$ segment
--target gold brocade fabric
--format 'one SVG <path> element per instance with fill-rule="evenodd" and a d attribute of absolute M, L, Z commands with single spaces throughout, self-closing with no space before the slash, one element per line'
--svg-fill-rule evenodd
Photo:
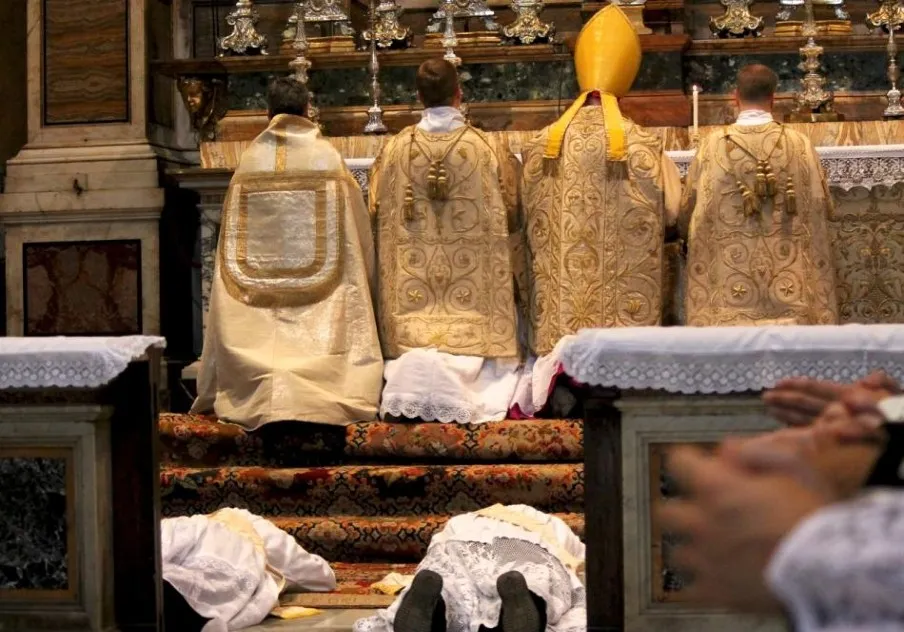
<path fill-rule="evenodd" d="M 689 170 L 678 226 L 688 241 L 686 324 L 694 326 L 801 324 L 827 325 L 839 322 L 835 278 L 829 235 L 829 220 L 832 215 L 832 201 L 818 157 L 809 141 L 803 135 L 774 123 L 751 127 L 731 126 L 706 138 Z M 756 188 L 757 161 L 767 159 L 776 181 L 775 195 L 766 195 L 755 214 L 745 214 L 740 183 L 751 192 Z M 787 196 L 789 183 L 793 189 L 793 196 Z"/>
<path fill-rule="evenodd" d="M 524 253 L 518 242 L 520 231 L 517 160 L 482 133 L 470 127 L 446 133 L 429 133 L 410 126 L 389 141 L 372 167 L 369 202 L 376 221 L 379 280 L 378 318 L 384 355 L 392 359 L 411 349 L 432 347 L 447 353 L 488 357 L 512 357 L 518 355 L 514 277 L 525 278 L 524 267 L 516 259 Z M 445 199 L 431 199 L 429 176 L 441 162 L 447 182 Z"/>
<path fill-rule="evenodd" d="M 360 189 L 346 168 L 340 155 L 305 118 L 281 115 L 247 148 L 228 190 L 224 205 L 194 412 L 215 412 L 219 419 L 254 429 L 268 422 L 290 420 L 343 424 L 375 418 L 382 386 L 383 365 L 373 309 L 372 292 L 375 282 L 373 236 Z"/>
<path fill-rule="evenodd" d="M 523 201 L 527 218 L 529 253 L 532 275 L 530 298 L 531 348 L 536 355 L 548 354 L 562 337 L 583 328 L 656 325 L 661 321 L 664 226 L 664 187 L 672 183 L 662 161 L 666 161 L 661 140 L 626 119 L 627 161 L 616 163 L 606 161 L 606 137 L 602 108 L 586 106 L 577 113 L 565 136 L 561 157 L 555 162 L 542 158 L 549 127 L 524 149 Z"/>

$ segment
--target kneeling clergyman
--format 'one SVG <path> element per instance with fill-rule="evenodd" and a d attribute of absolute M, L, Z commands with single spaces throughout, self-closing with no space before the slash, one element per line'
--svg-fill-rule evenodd
<path fill-rule="evenodd" d="M 433 537 L 423 561 L 418 566 L 412 583 L 390 607 L 355 623 L 354 632 L 585 632 L 587 627 L 586 594 L 578 573 L 584 563 L 585 545 L 562 520 L 525 505 L 495 506 L 451 518 L 442 531 Z"/>
<path fill-rule="evenodd" d="M 390 138 L 374 164 L 370 180 L 370 205 L 375 217 L 380 274 L 378 319 L 386 364 L 386 381 L 381 408 L 382 415 L 463 423 L 504 419 L 519 378 L 520 360 L 515 276 L 525 273 L 518 200 L 518 160 L 490 136 L 468 125 L 460 111 L 461 95 L 456 68 L 443 58 L 424 61 L 417 71 L 417 92 L 425 108 L 421 121 Z"/>
<path fill-rule="evenodd" d="M 689 170 L 678 226 L 687 243 L 686 321 L 691 326 L 769 325 L 829 325 L 838 323 L 838 308 L 828 222 L 833 212 L 833 203 L 819 158 L 807 137 L 774 121 L 771 113 L 777 81 L 775 73 L 763 65 L 749 65 L 739 71 L 736 98 L 740 113 L 736 123 L 705 137 Z"/>
<path fill-rule="evenodd" d="M 532 273 L 530 303 L 532 351 L 539 356 L 551 353 L 562 338 L 584 328 L 659 325 L 662 317 L 663 251 L 665 226 L 675 222 L 681 197 L 680 173 L 664 151 L 662 140 L 621 115 L 617 99 L 628 93 L 640 67 L 641 47 L 635 28 L 617 5 L 609 5 L 595 14 L 582 29 L 575 45 L 575 68 L 582 93 L 559 121 L 545 129 L 524 148 L 523 196 Z"/>
<path fill-rule="evenodd" d="M 270 422 L 286 420 L 344 424 L 375 418 L 382 385 L 383 364 L 372 303 L 375 270 L 373 236 L 362 193 L 338 152 L 320 134 L 318 127 L 304 117 L 308 98 L 306 88 L 291 78 L 280 78 L 270 84 L 270 126 L 248 146 L 230 184 L 224 206 L 194 413 L 213 410 L 218 418 L 253 429 Z"/>

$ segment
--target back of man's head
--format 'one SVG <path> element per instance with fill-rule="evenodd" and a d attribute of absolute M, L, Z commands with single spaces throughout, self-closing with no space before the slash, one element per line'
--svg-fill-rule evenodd
<path fill-rule="evenodd" d="M 426 60 L 419 66 L 416 77 L 416 85 L 418 96 L 425 108 L 455 105 L 460 93 L 457 70 L 453 64 L 446 60 L 440 58 Z"/>
<path fill-rule="evenodd" d="M 771 109 L 772 104 L 778 81 L 777 75 L 767 66 L 760 64 L 749 64 L 740 69 L 737 80 L 737 99 L 740 105 L 747 105 L 760 106 L 764 109 Z"/>
<path fill-rule="evenodd" d="M 280 77 L 271 80 L 268 89 L 268 117 L 271 119 L 280 114 L 286 114 L 300 116 L 306 116 L 309 96 L 306 86 L 291 77 Z"/>

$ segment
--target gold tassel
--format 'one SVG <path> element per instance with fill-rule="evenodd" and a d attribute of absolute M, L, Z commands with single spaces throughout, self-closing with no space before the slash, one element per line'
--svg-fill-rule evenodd
<path fill-rule="evenodd" d="M 785 213 L 789 215 L 797 215 L 796 194 L 791 176 L 789 175 L 786 182 L 785 199 Z"/>
<path fill-rule="evenodd" d="M 428 198 L 432 200 L 436 200 L 438 196 L 437 186 L 438 172 L 436 160 L 430 164 L 427 177 Z"/>
<path fill-rule="evenodd" d="M 765 165 L 764 161 L 758 161 L 756 173 L 755 188 L 756 196 L 759 198 L 765 198 L 767 194 L 767 186 Z"/>
<path fill-rule="evenodd" d="M 774 173 L 770 164 L 766 163 L 765 168 L 766 185 L 767 193 L 770 198 L 774 198 L 777 193 L 777 184 L 776 177 Z"/>
<path fill-rule="evenodd" d="M 444 165 L 440 163 L 437 170 L 437 199 L 444 201 L 448 199 L 448 182 L 447 173 Z"/>
<path fill-rule="evenodd" d="M 409 182 L 406 186 L 403 207 L 404 220 L 409 223 L 413 218 L 414 202 L 413 188 Z"/>
<path fill-rule="evenodd" d="M 743 211 L 746 217 L 752 217 L 757 213 L 758 207 L 756 199 L 753 193 L 750 189 L 739 180 L 738 179 L 737 185 L 741 193 L 743 202 Z"/>

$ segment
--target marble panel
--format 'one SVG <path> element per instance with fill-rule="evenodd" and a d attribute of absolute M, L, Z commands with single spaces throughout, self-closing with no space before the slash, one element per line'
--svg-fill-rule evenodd
<path fill-rule="evenodd" d="M 466 64 L 460 68 L 460 78 L 465 101 L 471 103 L 544 100 L 562 100 L 568 103 L 578 92 L 573 63 L 569 60 L 558 62 L 537 62 Z M 369 69 L 362 68 L 316 70 L 311 73 L 309 85 L 320 107 L 368 106 L 371 102 Z M 633 90 L 673 90 L 682 88 L 680 53 L 653 53 L 644 54 L 642 66 Z M 229 76 L 229 108 L 235 110 L 266 110 L 266 94 L 268 81 L 272 75 L 266 72 Z M 412 104 L 416 102 L 415 84 L 416 66 L 389 66 L 381 69 L 380 76 L 382 105 Z"/>
<path fill-rule="evenodd" d="M 762 63 L 773 69 L 779 77 L 778 92 L 795 93 L 800 87 L 800 80 L 803 74 L 798 67 L 801 59 L 797 53 L 775 53 L 765 54 L 743 53 L 727 53 L 702 56 L 685 57 L 684 62 L 685 90 L 689 93 L 692 85 L 697 84 L 708 94 L 728 94 L 733 91 L 738 70 L 748 63 Z M 823 55 L 823 68 L 829 87 L 837 92 L 886 91 L 888 87 L 884 54 L 873 51 L 857 52 L 846 51 L 842 52 L 828 52 Z"/>
<path fill-rule="evenodd" d="M 92 0 L 88 2 L 73 2 L 69 0 L 43 0 L 44 125 L 87 123 L 127 122 L 130 116 L 128 0 Z"/>
<path fill-rule="evenodd" d="M 69 459 L 72 451 L 63 449 L 38 449 L 18 448 L 14 451 L 0 449 L 0 507 L 6 508 L 0 515 L 0 594 L 6 591 L 65 591 L 73 587 L 70 577 L 71 537 L 71 511 L 74 500 L 71 496 L 72 474 Z"/>
<path fill-rule="evenodd" d="M 121 335 L 140 334 L 142 330 L 141 287 L 141 240 L 112 240 L 86 242 L 27 243 L 23 245 L 24 269 L 24 307 L 25 335 Z"/>

